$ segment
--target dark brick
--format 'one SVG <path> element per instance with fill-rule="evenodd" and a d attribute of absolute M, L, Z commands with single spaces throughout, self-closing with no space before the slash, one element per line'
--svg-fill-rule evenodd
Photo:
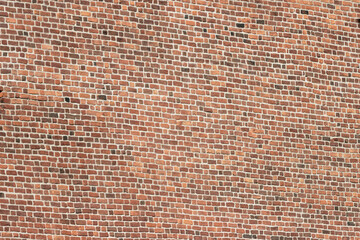
<path fill-rule="evenodd" d="M 238 23 L 235 25 L 239 28 L 244 28 L 245 26 L 245 24 L 243 23 Z"/>
<path fill-rule="evenodd" d="M 244 234 L 243 237 L 244 238 L 256 239 L 258 237 L 256 235 L 246 234 Z"/>
<path fill-rule="evenodd" d="M 99 95 L 96 97 L 100 100 L 107 100 L 107 99 L 106 95 Z"/>
<path fill-rule="evenodd" d="M 309 13 L 309 11 L 307 10 L 301 10 L 301 14 L 303 14 L 308 15 Z"/>

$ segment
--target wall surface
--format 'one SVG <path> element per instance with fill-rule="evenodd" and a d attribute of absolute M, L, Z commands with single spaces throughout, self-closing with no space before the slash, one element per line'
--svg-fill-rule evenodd
<path fill-rule="evenodd" d="M 360 239 L 360 20 L 360 0 L 354 0 L 167 0 L 128 1 L 124 0 L 0 0 L 0 78 L 2 94 L 0 109 L 0 239 L 52 239 L 56 240 L 109 239 L 257 239 L 280 240 L 320 239 Z"/>

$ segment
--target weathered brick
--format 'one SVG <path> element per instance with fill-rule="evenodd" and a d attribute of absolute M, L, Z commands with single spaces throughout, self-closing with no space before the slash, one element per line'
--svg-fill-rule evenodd
<path fill-rule="evenodd" d="M 176 1 L 80 1 L 0 0 L 0 131 L 0 239 L 266 239 L 276 240 L 307 239 L 360 239 L 359 222 L 360 86 L 359 2 L 355 1 L 259 1 L 212 1 L 198 0 Z"/>

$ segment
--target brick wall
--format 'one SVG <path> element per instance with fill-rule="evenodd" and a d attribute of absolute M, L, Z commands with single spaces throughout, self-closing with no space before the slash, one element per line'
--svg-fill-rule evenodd
<path fill-rule="evenodd" d="M 0 72 L 1 80 L 0 127 L 0 239 L 117 239 L 257 239 L 280 240 L 311 239 L 360 239 L 360 21 L 360 0 L 174 0 L 151 0 L 137 1 L 115 0 L 0 0 Z"/>

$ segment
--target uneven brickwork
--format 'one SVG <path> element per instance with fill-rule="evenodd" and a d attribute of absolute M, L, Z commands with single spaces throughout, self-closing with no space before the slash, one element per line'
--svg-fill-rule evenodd
<path fill-rule="evenodd" d="M 360 239 L 360 20 L 360 0 L 167 0 L 128 1 L 124 0 L 0 0 L 0 73 L 1 79 L 0 128 L 0 239 L 52 239 L 56 240 L 109 239 L 257 239 L 278 240 L 323 239 Z"/>

